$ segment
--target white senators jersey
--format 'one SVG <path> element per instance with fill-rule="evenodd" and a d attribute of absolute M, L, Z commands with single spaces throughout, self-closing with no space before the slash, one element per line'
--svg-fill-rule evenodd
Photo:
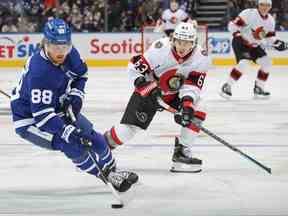
<path fill-rule="evenodd" d="M 265 39 L 271 40 L 272 43 L 275 37 L 275 21 L 271 14 L 267 14 L 266 16 L 262 16 L 256 8 L 249 8 L 251 9 L 246 9 L 241 12 L 234 20 L 229 23 L 228 28 L 232 33 L 239 32 L 244 40 L 246 40 L 249 44 L 253 46 L 254 45 L 256 46 L 264 42 L 262 40 L 258 40 L 254 38 L 253 33 L 257 29 L 262 28 L 265 33 Z"/>
<path fill-rule="evenodd" d="M 179 94 L 180 99 L 184 96 L 191 96 L 196 104 L 200 97 L 200 95 L 208 69 L 210 65 L 210 62 L 206 52 L 200 46 L 196 46 L 192 52 L 183 58 L 179 57 L 177 54 L 168 38 L 163 38 L 154 42 L 144 54 L 143 56 L 137 56 L 133 57 L 128 65 L 128 71 L 130 78 L 133 83 L 140 76 L 145 76 L 147 81 L 152 81 L 156 80 L 162 91 L 163 96 Z"/>
<path fill-rule="evenodd" d="M 161 17 L 161 21 L 163 22 L 164 26 L 164 30 L 175 29 L 176 25 L 182 21 L 186 22 L 189 18 L 188 14 L 184 11 L 181 9 L 179 9 L 175 11 L 174 12 L 169 9 L 165 9 Z"/>

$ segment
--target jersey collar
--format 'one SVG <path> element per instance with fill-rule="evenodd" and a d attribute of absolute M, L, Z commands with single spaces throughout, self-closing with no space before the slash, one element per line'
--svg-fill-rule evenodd
<path fill-rule="evenodd" d="M 192 54 L 194 52 L 195 48 L 192 49 L 188 54 L 183 57 L 180 57 L 177 53 L 175 47 L 172 47 L 171 50 L 172 54 L 177 62 L 180 64 L 181 64 L 187 60 Z"/>
<path fill-rule="evenodd" d="M 259 9 L 257 9 L 258 13 L 263 20 L 266 20 L 268 18 L 268 14 L 267 13 L 264 17 L 260 12 Z"/>

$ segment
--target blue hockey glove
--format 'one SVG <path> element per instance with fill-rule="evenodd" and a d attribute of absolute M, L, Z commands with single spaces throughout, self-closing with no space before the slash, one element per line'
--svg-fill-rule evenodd
<path fill-rule="evenodd" d="M 75 116 L 77 117 L 81 110 L 83 105 L 84 93 L 81 91 L 75 88 L 76 89 L 72 89 L 66 97 L 64 98 L 63 103 L 63 107 L 65 111 L 67 111 L 69 106 L 73 107 L 72 108 L 72 110 Z"/>
<path fill-rule="evenodd" d="M 75 145 L 81 145 L 82 143 L 82 139 L 85 138 L 82 134 L 81 130 L 70 124 L 64 127 L 61 134 L 61 138 L 67 143 L 69 143 Z"/>

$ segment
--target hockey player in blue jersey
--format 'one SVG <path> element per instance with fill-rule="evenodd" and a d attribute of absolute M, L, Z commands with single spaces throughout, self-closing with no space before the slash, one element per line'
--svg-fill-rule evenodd
<path fill-rule="evenodd" d="M 99 171 L 90 157 L 87 150 L 87 146 L 83 145 L 83 140 L 88 140 L 90 143 L 90 149 L 97 160 L 99 165 L 109 182 L 113 185 L 115 189 L 121 192 L 127 191 L 138 179 L 137 174 L 127 171 L 120 171 L 116 169 L 115 161 L 104 137 L 93 129 L 93 124 L 80 113 L 84 97 L 85 84 L 87 80 L 87 66 L 82 60 L 76 48 L 72 45 L 71 38 L 71 31 L 68 25 L 62 19 L 52 19 L 45 24 L 44 29 L 44 35 L 40 51 L 28 59 L 24 67 L 20 81 L 12 93 L 11 102 L 11 108 L 13 116 L 13 122 L 17 134 L 24 139 L 38 146 L 52 150 L 61 151 L 79 168 L 83 171 L 96 176 L 99 176 Z M 77 120 L 72 124 L 70 118 L 66 115 L 68 106 L 71 108 Z"/>

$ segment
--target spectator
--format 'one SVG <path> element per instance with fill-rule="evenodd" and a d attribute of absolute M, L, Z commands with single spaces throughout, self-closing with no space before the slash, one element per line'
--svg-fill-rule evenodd
<path fill-rule="evenodd" d="M 179 8 L 179 5 L 177 1 L 175 0 L 171 0 L 170 3 L 170 8 L 163 11 L 162 15 L 160 20 L 157 21 L 157 24 L 156 29 L 161 32 L 162 31 L 164 31 L 166 35 L 170 37 L 174 31 L 176 25 L 180 23 L 181 22 L 193 22 L 192 20 L 186 12 Z M 197 23 L 193 23 L 196 25 L 197 25 Z"/>
<path fill-rule="evenodd" d="M 6 20 L 6 21 L 2 27 L 1 30 L 1 32 L 18 32 L 18 30 L 15 24 L 14 18 L 12 17 L 8 17 Z"/>

